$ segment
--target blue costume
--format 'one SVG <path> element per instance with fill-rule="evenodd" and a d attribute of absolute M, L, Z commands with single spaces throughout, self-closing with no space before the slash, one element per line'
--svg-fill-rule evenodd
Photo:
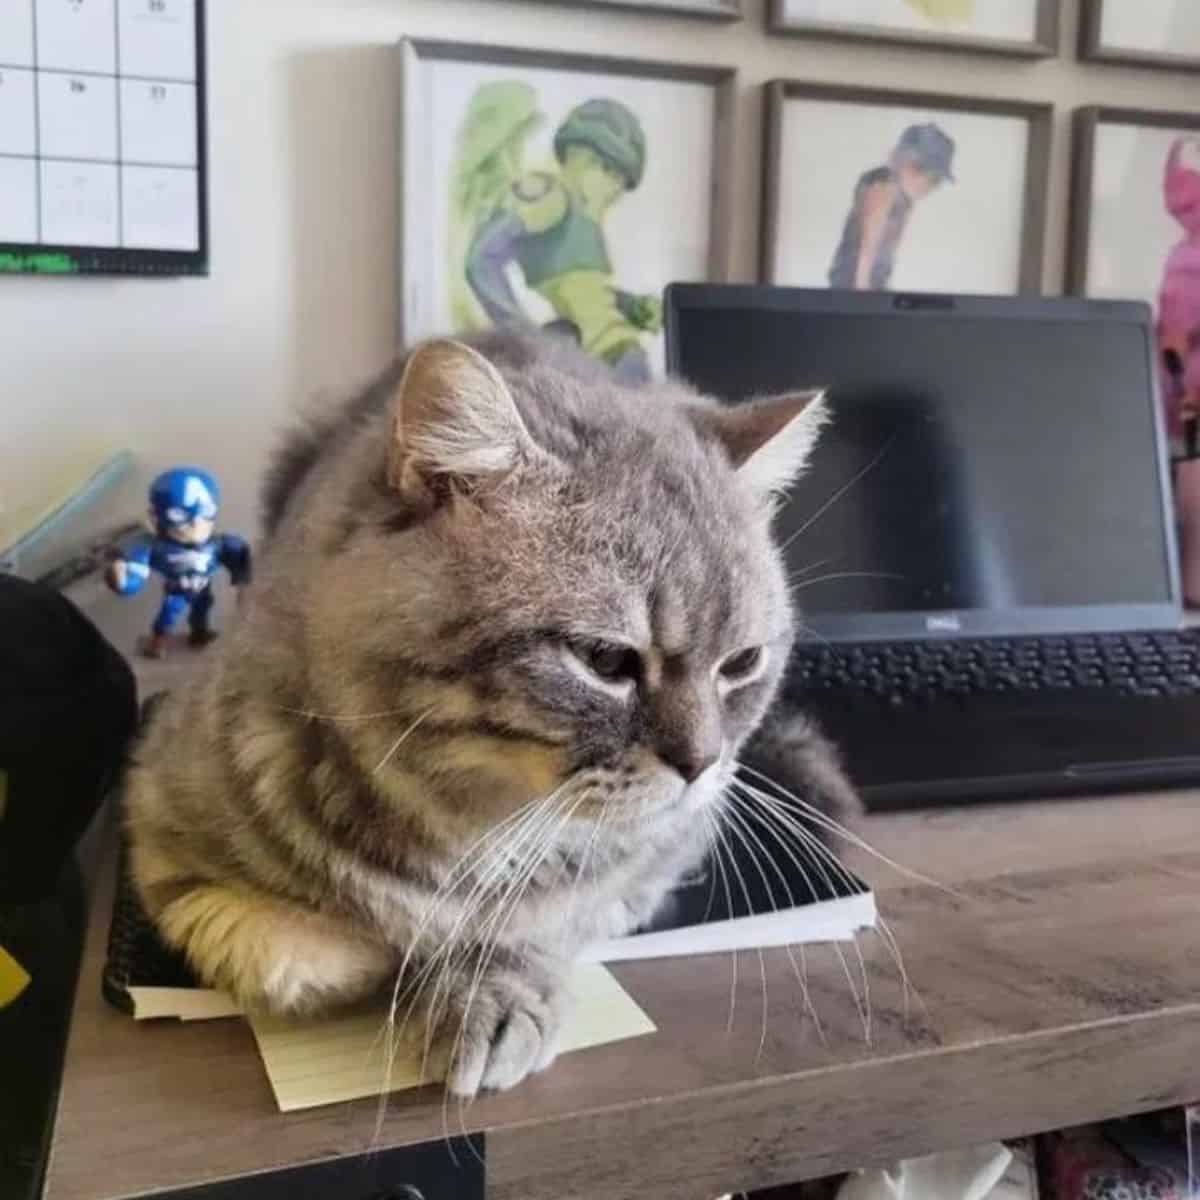
<path fill-rule="evenodd" d="M 211 475 L 201 469 L 187 467 L 170 470 L 157 477 L 150 488 L 151 513 L 156 533 L 141 535 L 124 548 L 119 562 L 124 565 L 123 578 L 112 586 L 121 595 L 134 595 L 142 590 L 152 570 L 165 578 L 163 601 L 152 629 L 156 637 L 164 637 L 188 609 L 192 641 L 202 644 L 213 637 L 208 620 L 213 603 L 212 578 L 220 566 L 227 568 L 235 587 L 250 582 L 251 568 L 250 548 L 245 540 L 233 534 L 216 534 L 196 540 L 193 522 L 211 522 L 219 509 L 219 488 Z"/>

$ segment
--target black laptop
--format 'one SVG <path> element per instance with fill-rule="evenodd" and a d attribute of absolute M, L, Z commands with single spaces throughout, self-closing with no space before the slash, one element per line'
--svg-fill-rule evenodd
<path fill-rule="evenodd" d="M 810 709 L 843 749 L 850 773 L 873 809 L 982 798 L 1137 788 L 1200 782 L 1200 639 L 1184 628 L 1170 498 L 1168 453 L 1156 394 L 1155 343 L 1149 310 L 1144 304 L 1057 299 L 956 297 L 678 284 L 667 293 L 667 353 L 672 371 L 727 403 L 809 385 L 827 387 L 833 420 L 778 523 L 804 630 L 784 687 L 783 702 Z"/>

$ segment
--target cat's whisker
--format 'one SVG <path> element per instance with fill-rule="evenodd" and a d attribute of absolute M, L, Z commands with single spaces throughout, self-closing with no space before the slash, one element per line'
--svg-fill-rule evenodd
<path fill-rule="evenodd" d="M 762 792 L 757 792 L 755 798 L 762 807 L 759 813 L 770 813 L 775 820 L 797 837 L 816 858 L 818 867 L 823 859 L 837 872 L 843 884 L 850 889 L 856 889 L 860 884 L 812 831 L 804 828 L 794 813 L 785 808 L 783 802 Z M 915 996 L 924 1009 L 924 1003 L 910 981 L 899 944 L 883 917 L 877 913 L 875 931 L 887 949 L 897 969 L 902 987 L 905 1019 L 907 1020 L 910 993 Z M 824 878 L 832 890 L 832 883 L 823 871 Z M 861 961 L 861 950 L 856 940 L 855 945 Z"/>
<path fill-rule="evenodd" d="M 704 815 L 707 829 L 710 835 L 714 862 L 720 875 L 726 903 L 726 912 L 733 913 L 732 892 L 724 861 L 724 855 L 727 851 L 727 846 L 718 821 L 706 811 Z M 733 1030 L 738 979 L 738 952 L 735 948 L 730 951 L 731 965 L 730 1002 L 726 1030 L 727 1036 L 731 1035 Z"/>
<path fill-rule="evenodd" d="M 740 888 L 747 911 L 752 913 L 753 905 L 750 896 L 750 892 L 743 872 L 731 850 L 729 854 L 729 866 Z M 765 967 L 760 949 L 759 954 L 764 996 L 766 988 Z M 732 826 L 726 826 L 723 832 L 732 832 Z"/>
<path fill-rule="evenodd" d="M 817 870 L 828 893 L 835 894 L 837 889 L 825 866 L 825 858 L 840 872 L 843 882 L 856 889 L 857 883 L 813 833 L 805 828 L 793 815 L 780 808 L 776 808 L 764 794 L 747 789 L 744 784 L 736 782 L 732 785 L 736 793 L 753 806 L 756 816 L 779 836 L 784 849 L 790 852 L 786 839 L 789 835 L 795 837 L 807 853 L 809 864 Z M 791 859 L 813 895 L 817 894 L 804 864 L 793 855 Z"/>
<path fill-rule="evenodd" d="M 864 1037 L 869 1045 L 871 1038 L 870 984 L 865 961 L 856 937 L 853 942 L 861 969 L 863 988 L 861 1001 L 840 945 L 834 942 L 834 948 L 846 974 L 864 1027 Z M 778 836 L 791 831 L 802 836 L 802 842 L 812 855 L 813 850 L 820 850 L 842 874 L 844 882 L 853 885 L 855 881 L 820 842 L 798 826 L 792 831 L 784 821 L 781 814 L 765 806 L 756 811 L 760 819 L 765 819 L 769 814 L 775 823 L 774 827 Z M 819 856 L 815 856 L 814 861 L 829 894 L 836 894 L 836 889 Z M 781 846 L 791 858 L 792 852 L 781 836 Z M 793 856 L 792 861 L 803 874 L 803 868 Z"/>
<path fill-rule="evenodd" d="M 478 878 L 461 915 L 461 920 L 469 919 L 475 894 L 482 888 L 486 891 L 503 870 L 517 843 L 553 805 L 562 790 L 561 786 L 546 796 L 528 802 L 476 840 L 458 861 L 447 879 L 428 905 L 397 973 L 388 1015 L 385 1024 L 386 1050 L 385 1088 L 381 1096 L 381 1106 L 377 1121 L 376 1138 L 381 1131 L 398 1039 L 403 1033 L 420 997 L 423 978 L 434 970 L 443 953 L 452 953 L 458 923 L 413 980 L 407 979 L 409 965 L 421 942 L 421 937 L 435 914 L 448 899 L 469 870 L 477 870 Z M 413 997 L 397 1031 L 396 1015 L 400 1002 L 410 989 Z M 472 866 L 472 857 L 481 860 Z M 484 866 L 489 856 L 495 860 Z"/>
<path fill-rule="evenodd" d="M 729 829 L 739 838 L 762 881 L 765 892 L 773 910 L 778 914 L 779 908 L 759 858 L 750 839 L 754 842 L 767 860 L 774 868 L 794 906 L 794 900 L 782 871 L 761 842 L 745 823 L 742 817 L 733 806 L 727 806 L 722 813 L 730 822 Z M 759 948 L 758 953 L 762 983 L 762 1020 L 760 1040 L 755 1059 L 756 1064 L 760 1061 L 765 1048 L 768 1017 L 767 982 L 763 950 Z"/>
<path fill-rule="evenodd" d="M 864 1039 L 869 1045 L 870 1041 L 870 1019 L 844 952 L 838 942 L 830 942 L 841 966 L 847 982 L 857 1011 L 864 1030 Z"/>
<path fill-rule="evenodd" d="M 820 1017 L 812 999 L 808 983 L 806 949 L 802 942 L 796 947 L 787 944 L 784 948 L 800 988 L 803 1004 L 813 1021 L 815 1030 L 823 1046 L 828 1043 Z M 797 949 L 800 956 L 800 963 L 795 962 Z"/>
<path fill-rule="evenodd" d="M 499 900 L 489 926 L 482 934 L 480 957 L 463 1010 L 458 1034 L 450 1050 L 449 1061 L 453 1063 L 466 1033 L 470 1012 L 482 980 L 499 946 L 499 940 L 515 913 L 530 882 L 555 844 L 562 830 L 583 802 L 584 795 L 572 799 L 569 795 L 564 802 L 565 811 L 540 849 L 536 843 L 531 850 L 526 870 L 510 886 L 509 891 Z"/>
<path fill-rule="evenodd" d="M 442 972 L 431 998 L 430 1023 L 432 1024 L 442 979 L 446 976 L 456 953 L 465 947 L 459 944 L 459 935 L 478 914 L 487 895 L 496 887 L 503 887 L 515 861 L 519 866 L 527 843 L 535 843 L 543 826 L 552 821 L 558 810 L 556 804 L 566 785 L 562 785 L 547 796 L 527 818 L 511 831 L 507 839 L 493 848 L 494 860 L 483 872 L 479 873 L 471 890 L 462 902 L 460 913 L 449 932 L 409 985 L 413 995 L 404 1019 L 406 1025 L 421 995 L 421 986 L 426 979 Z"/>
<path fill-rule="evenodd" d="M 365 713 L 347 714 L 331 714 L 282 705 L 270 705 L 273 710 L 315 721 L 354 723 L 382 719 L 400 715 L 407 715 L 410 710 L 407 706 Z"/>
<path fill-rule="evenodd" d="M 904 580 L 905 576 L 899 573 L 866 571 L 845 571 L 829 573 L 810 579 L 799 581 L 790 581 L 789 591 L 796 592 L 823 583 L 837 580 L 862 578 Z"/>
<path fill-rule="evenodd" d="M 789 579 L 797 578 L 835 562 L 839 556 L 832 556 L 806 565 L 789 572 Z"/>
<path fill-rule="evenodd" d="M 440 949 L 432 957 L 425 972 L 440 969 L 442 973 L 431 997 L 431 1027 L 440 1020 L 440 1005 L 438 999 L 444 981 L 448 981 L 454 968 L 456 952 L 466 957 L 478 943 L 479 929 L 466 930 L 467 925 L 481 914 L 490 893 L 496 892 L 495 908 L 499 908 L 524 870 L 527 862 L 536 849 L 544 834 L 571 803 L 572 798 L 563 784 L 551 794 L 551 801 L 512 841 L 502 861 L 487 879 L 480 879 L 463 902 L 463 910 Z"/>
<path fill-rule="evenodd" d="M 872 1044 L 872 1003 L 868 967 L 857 934 L 852 937 L 852 942 L 859 965 L 863 987 L 863 1001 L 866 1014 L 864 1035 L 867 1046 Z"/>
<path fill-rule="evenodd" d="M 847 482 L 839 488 L 797 529 L 790 534 L 780 547 L 781 552 L 785 552 L 791 545 L 810 528 L 848 492 L 874 469 L 888 453 L 895 441 L 894 434 L 867 464 L 862 468 Z"/>
<path fill-rule="evenodd" d="M 373 774 L 378 774 L 392 758 L 401 746 L 407 739 L 421 724 L 425 720 L 436 711 L 439 705 L 433 705 L 417 717 L 396 740 L 384 756 L 373 769 Z"/>
<path fill-rule="evenodd" d="M 879 851 L 859 836 L 805 800 L 797 796 L 775 780 L 743 762 L 739 764 L 741 770 L 762 780 L 802 809 L 805 819 L 861 850 L 903 876 L 917 883 L 932 887 L 959 900 L 967 899 L 962 893 L 934 879 L 903 865 Z"/>
<path fill-rule="evenodd" d="M 565 929 L 570 927 L 580 887 L 580 883 L 588 861 L 610 811 L 611 796 L 606 795 L 602 802 L 600 811 L 583 851 L 570 891 L 566 912 L 563 922 Z"/>
<path fill-rule="evenodd" d="M 553 847 L 559 833 L 586 797 L 580 795 L 565 813 L 539 853 L 536 844 L 531 852 L 529 865 L 521 878 L 515 881 L 510 891 L 514 893 L 505 913 L 503 907 L 506 898 L 501 898 L 491 923 L 492 930 L 490 940 L 486 929 L 478 952 L 478 962 L 456 1036 L 448 1054 L 448 1061 L 452 1066 L 464 1041 L 473 1005 L 481 982 L 485 976 L 498 947 L 500 938 L 519 905 L 531 881 Z M 458 1108 L 460 1130 L 466 1137 L 465 1112 L 468 1099 L 460 1096 Z M 448 1130 L 449 1089 L 443 1093 L 443 1128 Z"/>

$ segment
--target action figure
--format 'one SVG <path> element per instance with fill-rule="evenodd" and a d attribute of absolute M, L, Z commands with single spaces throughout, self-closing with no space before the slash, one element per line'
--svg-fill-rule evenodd
<path fill-rule="evenodd" d="M 939 126 L 932 123 L 910 126 L 902 133 L 886 164 L 867 171 L 857 181 L 850 211 L 828 275 L 830 287 L 859 290 L 882 290 L 888 287 L 901 241 L 915 204 L 945 181 L 953 181 L 952 166 L 956 143 Z"/>
<path fill-rule="evenodd" d="M 1184 434 L 1194 443 L 1200 411 L 1200 137 L 1179 137 L 1171 147 L 1166 166 L 1164 186 L 1166 209 L 1181 227 L 1184 237 L 1169 250 L 1160 291 L 1157 331 L 1162 372 L 1162 391 L 1172 436 Z M 1195 445 L 1186 448 L 1189 458 L 1195 454 Z"/>
<path fill-rule="evenodd" d="M 163 599 L 150 636 L 141 648 L 147 657 L 161 658 L 166 650 L 167 635 L 187 609 L 189 614 L 190 645 L 203 647 L 217 636 L 208 622 L 213 603 L 212 578 L 220 565 L 226 567 L 235 588 L 251 582 L 251 556 L 248 542 L 234 534 L 213 534 L 220 498 L 218 484 L 208 472 L 194 467 L 177 467 L 160 474 L 151 484 L 149 515 L 153 533 L 138 535 L 108 567 L 105 579 L 111 589 L 121 595 L 134 595 L 142 590 L 152 570 L 165 577 Z"/>
<path fill-rule="evenodd" d="M 483 85 L 474 96 L 460 134 L 452 222 L 459 231 L 454 246 L 467 234 L 465 261 L 452 265 L 452 274 L 462 271 L 471 296 L 493 325 L 525 328 L 535 323 L 515 294 L 507 272 L 515 264 L 528 287 L 545 299 L 557 317 L 546 328 L 569 335 L 587 351 L 612 365 L 620 376 L 634 383 L 650 379 L 650 365 L 642 339 L 661 330 L 661 302 L 656 295 L 630 293 L 616 286 L 604 224 L 612 205 L 641 184 L 648 154 L 643 127 L 632 111 L 618 100 L 594 97 L 573 108 L 552 139 L 557 170 L 524 170 L 522 160 L 525 143 L 540 120 L 533 91 L 523 84 L 503 82 Z M 466 315 L 463 292 L 453 287 L 456 320 Z"/>

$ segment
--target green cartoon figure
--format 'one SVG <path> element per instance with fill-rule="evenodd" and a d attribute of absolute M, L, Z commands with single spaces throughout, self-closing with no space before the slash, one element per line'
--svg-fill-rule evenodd
<path fill-rule="evenodd" d="M 452 314 L 461 328 L 486 324 L 529 327 L 535 324 L 516 296 L 508 272 L 515 265 L 528 287 L 544 298 L 556 316 L 546 327 L 570 335 L 586 350 L 611 364 L 622 378 L 635 383 L 650 378 L 650 366 L 643 339 L 661 329 L 661 304 L 657 296 L 632 294 L 616 286 L 603 221 L 614 203 L 640 185 L 647 165 L 645 136 L 637 116 L 615 99 L 593 98 L 573 108 L 552 139 L 556 164 L 549 170 L 525 170 L 523 163 L 525 144 L 541 121 L 532 87 L 520 82 L 486 83 L 474 94 L 460 133 L 452 199 L 451 242 Z"/>

